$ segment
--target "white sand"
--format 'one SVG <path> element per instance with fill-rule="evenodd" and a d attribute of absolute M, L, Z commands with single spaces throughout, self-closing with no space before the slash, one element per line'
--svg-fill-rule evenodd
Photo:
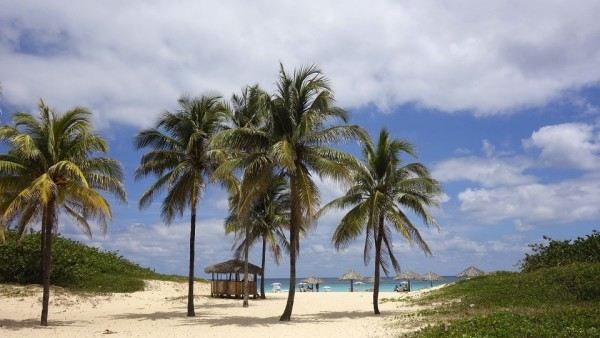
<path fill-rule="evenodd" d="M 69 294 L 62 292 L 52 292 L 49 319 L 50 326 L 45 328 L 38 325 L 41 308 L 41 290 L 37 287 L 27 287 L 28 295 L 24 287 L 12 287 L 11 297 L 0 296 L 0 337 L 77 337 L 104 336 L 108 329 L 111 337 L 261 337 L 381 337 L 396 336 L 402 332 L 415 329 L 410 320 L 400 318 L 402 313 L 413 313 L 417 308 L 410 308 L 406 302 L 385 302 L 380 305 L 381 316 L 372 315 L 372 294 L 367 292 L 296 293 L 292 322 L 278 322 L 285 305 L 287 293 L 271 294 L 267 292 L 268 300 L 250 300 L 250 308 L 242 308 L 241 300 L 208 298 L 209 288 L 207 284 L 197 283 L 196 318 L 186 318 L 186 283 L 148 281 L 146 291 L 133 293 L 89 296 Z M 381 293 L 380 298 L 408 297 L 392 293 Z M 413 292 L 411 297 L 418 296 L 421 292 Z M 25 296 L 14 295 L 16 290 Z"/>

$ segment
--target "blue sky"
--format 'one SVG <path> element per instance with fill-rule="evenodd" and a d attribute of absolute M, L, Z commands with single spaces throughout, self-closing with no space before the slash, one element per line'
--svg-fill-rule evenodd
<path fill-rule="evenodd" d="M 471 264 L 487 270 L 514 270 L 530 243 L 541 240 L 542 234 L 561 239 L 585 235 L 600 226 L 600 25 L 594 14 L 600 11 L 598 2 L 481 2 L 456 1 L 452 6 L 427 1 L 411 2 L 380 1 L 371 4 L 339 2 L 298 4 L 284 1 L 274 5 L 259 1 L 251 7 L 244 2 L 141 2 L 89 4 L 64 1 L 21 1 L 19 6 L 0 0 L 0 81 L 2 88 L 0 121 L 6 123 L 10 113 L 19 110 L 33 111 L 39 97 L 60 111 L 80 104 L 94 110 L 96 127 L 110 141 L 111 155 L 122 162 L 127 174 L 128 205 L 114 205 L 114 219 L 106 236 L 96 232 L 92 240 L 85 239 L 67 220 L 61 226 L 61 233 L 119 253 L 162 272 L 185 274 L 187 265 L 188 217 L 167 226 L 161 221 L 157 204 L 147 210 L 137 210 L 137 199 L 150 181 L 134 181 L 132 175 L 141 154 L 133 149 L 132 138 L 141 128 L 150 126 L 161 111 L 173 108 L 179 95 L 217 92 L 227 96 L 244 85 L 256 82 L 271 90 L 280 60 L 289 68 L 317 62 L 332 82 L 339 104 L 351 112 L 352 122 L 364 126 L 374 137 L 382 127 L 418 146 L 419 158 L 443 184 L 445 194 L 440 208 L 435 211 L 441 230 L 423 228 L 423 235 L 432 247 L 433 256 L 427 257 L 395 236 L 394 246 L 403 268 L 418 271 L 454 274 Z M 302 240 L 299 275 L 335 276 L 352 267 L 370 276 L 373 268 L 362 264 L 362 238 L 342 252 L 335 252 L 329 239 L 342 213 L 332 213 L 319 220 L 317 227 Z M 199 210 L 197 272 L 207 265 L 231 257 L 231 239 L 223 234 L 222 218 L 227 214 L 226 194 L 217 187 L 208 187 Z M 324 202 L 342 193 L 344 189 L 329 181 L 319 181 Z M 288 267 L 285 261 L 280 267 L 270 264 L 269 276 L 286 276 Z M 355 144 L 343 148 L 358 153 Z M 252 261 L 259 262 L 257 249 Z"/>

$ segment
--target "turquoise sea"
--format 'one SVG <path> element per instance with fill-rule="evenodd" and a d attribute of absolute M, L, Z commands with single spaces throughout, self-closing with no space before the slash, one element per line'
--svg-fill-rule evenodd
<path fill-rule="evenodd" d="M 320 292 L 323 292 L 325 286 L 329 286 L 332 293 L 333 292 L 346 292 L 350 291 L 350 281 L 341 281 L 334 277 L 326 277 L 328 278 L 318 277 L 324 282 L 319 285 Z M 272 283 L 281 283 L 281 291 L 288 291 L 289 279 L 285 278 L 265 278 L 265 291 L 270 293 L 272 289 L 271 287 Z M 380 292 L 392 292 L 395 286 L 401 282 L 391 278 L 382 278 L 380 284 Z M 432 284 L 428 281 L 411 281 L 412 291 L 431 287 Z M 453 282 L 459 279 L 455 276 L 442 276 L 442 280 L 438 281 L 433 281 L 433 286 L 436 286 Z M 365 291 L 373 287 L 373 284 L 365 282 L 361 284 L 354 283 L 354 291 Z M 298 282 L 307 277 L 297 278 L 297 282 Z"/>

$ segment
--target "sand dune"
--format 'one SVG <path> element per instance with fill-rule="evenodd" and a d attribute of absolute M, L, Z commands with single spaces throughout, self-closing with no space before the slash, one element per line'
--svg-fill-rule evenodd
<path fill-rule="evenodd" d="M 405 330 L 415 329 L 410 322 L 399 318 L 399 314 L 416 311 L 404 302 L 385 302 L 380 305 L 382 316 L 372 315 L 371 293 L 363 292 L 349 293 L 297 293 L 292 322 L 284 323 L 277 321 L 285 305 L 287 293 L 268 294 L 268 299 L 251 301 L 249 308 L 241 308 L 241 300 L 209 298 L 207 284 L 197 283 L 196 311 L 197 317 L 186 318 L 186 283 L 148 281 L 146 291 L 127 294 L 89 295 L 77 295 L 54 289 L 52 294 L 49 320 L 50 326 L 46 328 L 38 326 L 41 291 L 38 287 L 13 287 L 7 292 L 6 287 L 0 299 L 0 337 L 81 337 L 107 335 L 118 337 L 262 337 L 384 337 L 393 336 Z M 399 298 L 398 294 L 382 293 L 381 298 Z M 421 294 L 417 291 L 413 296 Z"/>

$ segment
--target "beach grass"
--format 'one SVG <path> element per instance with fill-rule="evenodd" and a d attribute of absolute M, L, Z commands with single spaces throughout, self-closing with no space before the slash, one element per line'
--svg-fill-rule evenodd
<path fill-rule="evenodd" d="M 131 262 L 115 252 L 106 251 L 77 242 L 58 235 L 53 237 L 53 265 L 52 284 L 72 291 L 95 292 L 131 292 L 144 290 L 145 284 L 144 280 L 158 280 L 182 282 L 188 281 L 186 276 L 168 275 L 157 273 L 152 270 Z M 7 232 L 7 243 L 0 245 L 0 283 L 33 284 L 39 284 L 41 280 L 40 263 L 40 237 L 37 233 L 26 235 L 22 240 L 18 240 L 15 232 Z"/>
<path fill-rule="evenodd" d="M 423 322 L 432 323 L 412 336 L 423 338 L 446 337 L 600 337 L 600 264 L 579 263 L 570 265 L 541 269 L 526 273 L 501 272 L 458 282 L 447 287 L 437 290 L 415 301 L 420 305 L 435 304 L 435 306 L 419 313 L 419 319 Z"/>

